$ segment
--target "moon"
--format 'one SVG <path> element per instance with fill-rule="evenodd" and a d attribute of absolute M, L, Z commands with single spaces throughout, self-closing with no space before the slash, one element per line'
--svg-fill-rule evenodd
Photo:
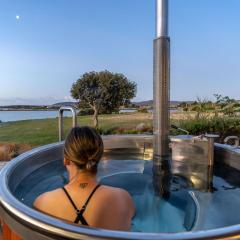
<path fill-rule="evenodd" d="M 20 16 L 18 15 L 16 15 L 16 20 L 20 20 Z"/>

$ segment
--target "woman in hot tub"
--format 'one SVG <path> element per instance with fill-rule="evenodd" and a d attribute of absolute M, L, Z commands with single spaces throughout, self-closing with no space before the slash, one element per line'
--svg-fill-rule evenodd
<path fill-rule="evenodd" d="M 132 199 L 128 192 L 122 189 L 101 185 L 96 180 L 97 167 L 103 153 L 103 143 L 101 137 L 96 131 L 95 129 L 88 127 L 74 127 L 71 131 L 66 139 L 64 149 L 64 164 L 69 174 L 69 180 L 68 184 L 61 188 L 40 195 L 34 202 L 34 207 L 42 212 L 61 219 L 74 223 L 92 227 L 116 230 L 129 231 L 131 226 L 131 220 L 135 213 L 135 207 Z"/>

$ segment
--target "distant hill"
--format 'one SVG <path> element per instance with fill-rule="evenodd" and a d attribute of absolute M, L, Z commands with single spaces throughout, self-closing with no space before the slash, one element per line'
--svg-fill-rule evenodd
<path fill-rule="evenodd" d="M 11 109 L 12 110 L 36 110 L 43 109 L 47 109 L 47 105 L 10 105 L 6 106 L 0 106 L 0 109 L 5 110 Z"/>
<path fill-rule="evenodd" d="M 70 106 L 75 107 L 77 106 L 77 102 L 60 102 L 50 105 L 14 105 L 4 106 L 0 106 L 0 110 L 50 110 L 57 110 L 62 106 Z M 146 100 L 148 101 L 133 102 L 133 104 L 139 107 L 145 107 L 152 108 L 153 106 L 153 100 Z M 171 107 L 174 107 L 179 104 L 183 102 L 189 103 L 193 103 L 193 101 L 171 101 L 171 104 L 170 102 Z"/>
<path fill-rule="evenodd" d="M 149 106 L 153 106 L 153 100 L 146 100 L 148 101 L 134 102 L 132 103 L 140 107 Z"/>
<path fill-rule="evenodd" d="M 58 107 L 58 108 L 62 106 L 73 106 L 73 107 L 77 105 L 77 102 L 58 102 L 60 103 L 56 103 L 48 106 L 49 107 L 56 107 L 54 108 Z"/>
<path fill-rule="evenodd" d="M 147 101 L 133 102 L 134 105 L 141 107 L 150 106 L 151 108 L 153 105 L 153 100 L 145 100 Z M 48 107 L 52 107 L 51 106 L 56 108 L 56 107 L 60 108 L 58 107 L 65 106 L 76 106 L 77 104 L 77 102 L 59 102 L 61 103 L 57 103 L 50 106 Z M 189 103 L 190 104 L 194 102 L 192 101 L 171 101 L 170 104 L 171 106 L 175 106 L 183 102 Z"/>
<path fill-rule="evenodd" d="M 14 110 L 18 111 L 23 110 L 56 110 L 58 109 L 62 106 L 76 106 L 77 103 L 75 102 L 61 102 L 51 105 L 14 105 L 4 106 L 0 106 L 0 110 Z"/>

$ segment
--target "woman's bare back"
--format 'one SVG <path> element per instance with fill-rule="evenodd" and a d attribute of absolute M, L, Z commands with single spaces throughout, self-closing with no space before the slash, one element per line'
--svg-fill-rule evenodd
<path fill-rule="evenodd" d="M 133 201 L 128 192 L 122 189 L 101 185 L 95 192 L 86 207 L 83 216 L 90 227 L 102 228 L 116 230 L 129 231 L 131 226 L 131 220 L 135 212 L 135 207 Z M 45 213 L 53 216 L 73 223 L 77 216 L 76 210 L 74 208 L 63 189 L 56 189 L 56 190 L 42 194 L 35 200 L 34 205 L 35 208 Z M 66 185 L 65 188 L 70 197 L 78 209 L 80 210 L 87 200 L 96 186 L 96 182 L 95 184 L 89 184 L 80 186 L 70 186 Z"/>

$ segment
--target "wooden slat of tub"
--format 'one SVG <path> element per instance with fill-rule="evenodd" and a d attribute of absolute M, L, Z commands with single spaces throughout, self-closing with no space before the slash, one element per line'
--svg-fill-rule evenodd
<path fill-rule="evenodd" d="M 2 226 L 3 240 L 11 240 L 11 236 L 12 234 L 10 228 L 4 223 L 3 222 Z"/>
<path fill-rule="evenodd" d="M 13 232 L 11 230 L 5 223 L 2 223 L 2 229 L 1 233 L 2 233 L 0 236 L 0 240 L 21 240 L 21 238 L 19 237 Z M 0 170 L 2 169 L 7 162 L 0 162 Z"/>
<path fill-rule="evenodd" d="M 3 234 L 0 239 L 1 240 L 1 239 L 4 240 L 23 240 L 19 237 L 12 231 L 11 230 L 8 226 L 7 224 L 3 223 L 2 226 L 2 234 Z"/>

